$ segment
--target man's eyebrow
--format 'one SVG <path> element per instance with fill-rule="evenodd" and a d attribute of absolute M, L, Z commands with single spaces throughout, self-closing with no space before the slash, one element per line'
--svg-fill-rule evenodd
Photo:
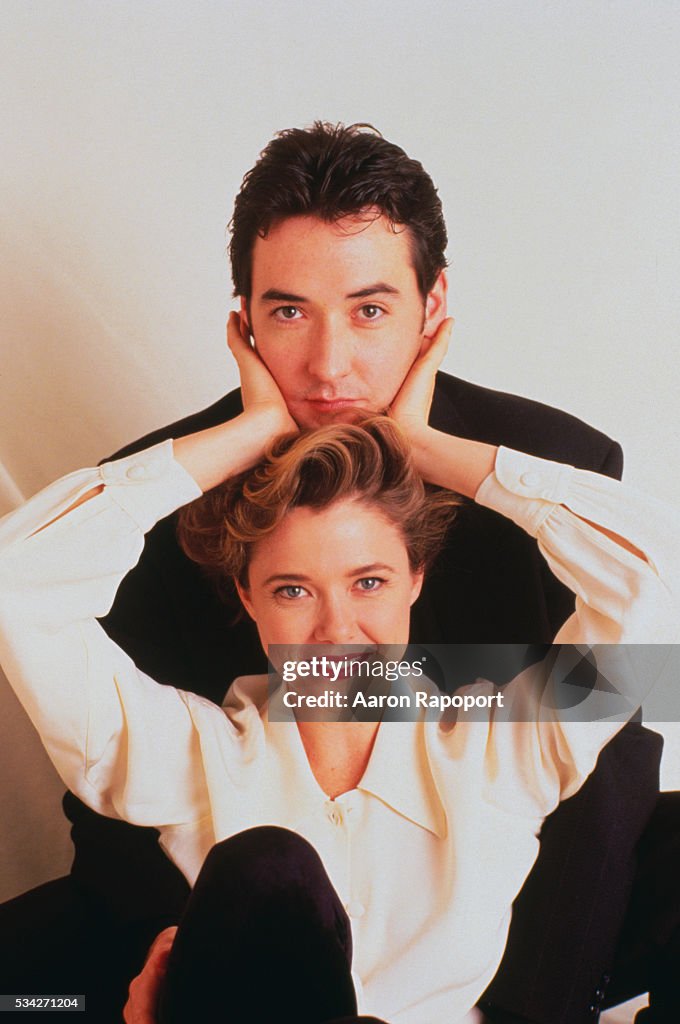
<path fill-rule="evenodd" d="M 378 294 L 390 294 L 399 295 L 400 293 L 398 289 L 384 282 L 377 282 L 347 295 L 346 297 L 352 299 L 369 297 Z"/>
<path fill-rule="evenodd" d="M 377 282 L 348 294 L 345 298 L 352 299 L 368 298 L 375 295 L 384 294 L 399 295 L 400 293 L 398 289 L 384 282 Z M 295 304 L 308 302 L 309 300 L 305 297 L 295 293 L 274 289 L 269 289 L 261 294 L 261 301 L 274 301 Z"/>
<path fill-rule="evenodd" d="M 293 293 L 285 292 L 274 289 L 269 289 L 261 295 L 261 301 L 274 301 L 291 303 L 303 303 L 309 301 L 304 297 Z"/>

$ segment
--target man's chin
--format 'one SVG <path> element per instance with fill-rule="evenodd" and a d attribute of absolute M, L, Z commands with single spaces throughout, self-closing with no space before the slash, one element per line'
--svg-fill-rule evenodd
<path fill-rule="evenodd" d="M 314 429 L 334 423 L 358 423 L 377 412 L 360 403 L 348 403 L 344 402 L 332 403 L 303 402 L 290 407 L 291 414 L 301 429 Z"/>

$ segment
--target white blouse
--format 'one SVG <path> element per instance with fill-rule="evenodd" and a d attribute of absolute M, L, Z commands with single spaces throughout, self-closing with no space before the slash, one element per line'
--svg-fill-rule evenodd
<path fill-rule="evenodd" d="M 146 529 L 200 493 L 194 481 L 173 458 L 171 441 L 142 453 L 64 477 L 0 522 L 0 660 L 66 785 L 98 812 L 160 829 L 162 846 L 193 884 L 212 844 L 254 825 L 271 824 L 292 828 L 315 846 L 351 920 L 354 949 L 353 968 L 360 1013 L 379 1015 L 395 1024 L 453 1024 L 464 1021 L 495 973 L 505 948 L 512 903 L 537 857 L 540 825 L 561 799 L 574 793 L 593 769 L 600 750 L 621 726 L 621 717 L 589 723 L 496 714 L 487 721 L 383 721 L 366 771 L 357 788 L 330 801 L 312 774 L 295 723 L 268 721 L 266 677 L 237 679 L 221 708 L 198 696 L 154 683 L 109 639 L 95 620 L 108 612 L 120 581 L 140 557 Z M 576 609 L 555 639 L 567 644 L 671 644 L 678 641 L 677 583 L 680 561 L 672 512 L 608 478 L 500 449 L 494 473 L 482 485 L 475 500 L 509 517 L 535 537 L 553 572 L 577 594 Z M 638 682 L 627 648 L 611 649 L 609 669 Z M 504 689 L 523 702 L 532 691 L 530 673 L 524 673 Z M 645 555 L 646 561 L 592 527 L 591 521 L 626 539 Z M 103 492 L 62 516 L 79 497 L 103 482 Z M 477 682 L 476 692 L 493 694 L 491 683 Z"/>

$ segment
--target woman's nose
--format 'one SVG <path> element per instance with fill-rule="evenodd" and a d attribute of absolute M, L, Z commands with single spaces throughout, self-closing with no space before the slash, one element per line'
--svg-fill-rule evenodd
<path fill-rule="evenodd" d="M 359 638 L 359 631 L 353 609 L 350 601 L 335 598 L 324 602 L 320 608 L 315 622 L 313 638 L 315 642 L 340 644 L 353 642 Z"/>

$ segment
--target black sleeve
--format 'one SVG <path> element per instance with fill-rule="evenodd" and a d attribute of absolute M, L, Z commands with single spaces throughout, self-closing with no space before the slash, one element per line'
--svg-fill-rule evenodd
<path fill-rule="evenodd" d="M 616 442 L 612 442 L 606 453 L 601 465 L 598 471 L 602 474 L 618 480 L 622 479 L 624 461 L 622 447 Z"/>

